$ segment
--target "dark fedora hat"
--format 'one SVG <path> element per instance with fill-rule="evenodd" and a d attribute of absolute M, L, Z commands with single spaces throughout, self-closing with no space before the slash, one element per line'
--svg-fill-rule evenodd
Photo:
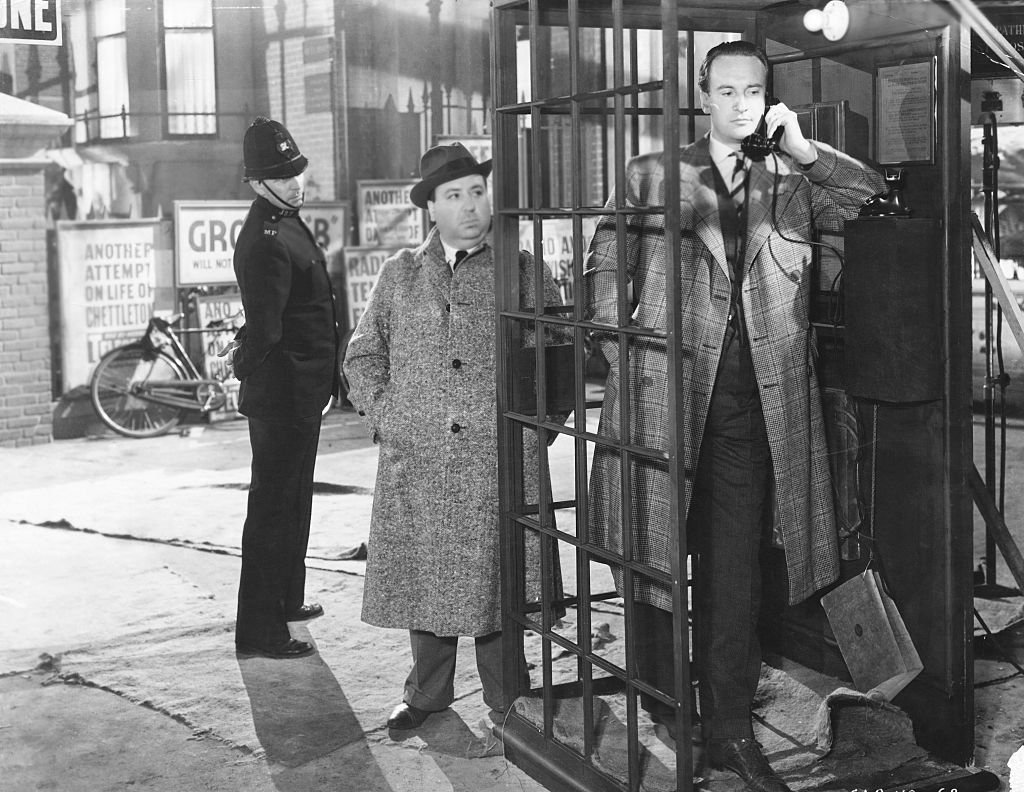
<path fill-rule="evenodd" d="M 287 179 L 300 174 L 305 170 L 308 164 L 307 158 L 301 154 L 294 140 L 286 128 L 278 122 L 259 115 L 245 132 L 243 143 L 244 180 Z"/>
<path fill-rule="evenodd" d="M 461 143 L 454 143 L 436 146 L 423 153 L 420 165 L 421 181 L 413 187 L 410 194 L 412 202 L 420 208 L 427 208 L 427 201 L 437 187 L 447 182 L 466 176 L 476 174 L 486 177 L 490 174 L 492 167 L 491 160 L 479 163 Z"/>

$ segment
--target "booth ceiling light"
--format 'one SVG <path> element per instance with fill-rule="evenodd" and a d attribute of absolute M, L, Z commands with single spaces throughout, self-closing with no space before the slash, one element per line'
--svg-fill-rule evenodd
<path fill-rule="evenodd" d="M 826 39 L 833 41 L 840 40 L 847 33 L 849 26 L 849 11 L 846 4 L 843 0 L 829 0 L 822 10 L 812 9 L 806 12 L 803 19 L 804 27 L 811 32 L 822 32 Z"/>

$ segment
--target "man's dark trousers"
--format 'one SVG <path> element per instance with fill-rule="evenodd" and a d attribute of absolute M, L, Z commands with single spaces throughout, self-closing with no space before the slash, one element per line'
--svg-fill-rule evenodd
<path fill-rule="evenodd" d="M 760 550 L 770 514 L 772 467 L 766 431 L 749 351 L 730 328 L 709 409 L 687 525 L 699 555 L 695 611 L 702 736 L 706 739 L 732 739 L 752 736 L 750 709 L 760 674 L 761 652 L 756 632 L 761 600 Z M 640 602 L 635 607 L 639 675 L 670 695 L 674 690 L 675 666 L 672 649 L 672 613 Z M 672 716 L 661 703 L 644 696 L 643 706 L 659 715 Z"/>
<path fill-rule="evenodd" d="M 321 422 L 320 415 L 310 419 L 290 422 L 275 422 L 249 417 L 249 430 L 252 453 L 251 481 L 242 540 L 242 561 L 237 615 L 236 642 L 256 646 L 274 646 L 290 639 L 286 615 L 300 608 L 304 602 L 305 560 L 309 537 L 314 473 Z"/>

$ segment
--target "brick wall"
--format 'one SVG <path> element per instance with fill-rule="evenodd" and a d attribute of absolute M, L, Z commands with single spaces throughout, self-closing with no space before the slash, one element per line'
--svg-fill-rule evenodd
<path fill-rule="evenodd" d="M 335 141 L 337 136 L 332 113 L 340 100 L 307 93 L 308 81 L 327 78 L 333 62 L 325 58 L 305 62 L 304 40 L 334 36 L 334 3 L 323 0 L 311 0 L 304 4 L 293 3 L 285 14 L 285 28 L 290 31 L 306 31 L 306 35 L 285 35 L 283 48 L 284 76 L 281 69 L 282 47 L 276 41 L 268 45 L 266 51 L 266 75 L 269 106 L 252 110 L 283 122 L 292 134 L 300 150 L 310 161 L 306 179 L 307 200 L 332 201 L 342 196 L 348 185 L 336 185 Z M 278 30 L 276 11 L 270 3 L 264 6 L 264 20 L 268 33 L 275 35 Z"/>
<path fill-rule="evenodd" d="M 52 419 L 46 235 L 43 162 L 1 160 L 0 165 L 0 446 L 9 447 L 50 442 Z"/>

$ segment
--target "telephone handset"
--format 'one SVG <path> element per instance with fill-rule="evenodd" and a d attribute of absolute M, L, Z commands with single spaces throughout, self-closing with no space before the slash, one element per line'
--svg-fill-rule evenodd
<path fill-rule="evenodd" d="M 779 144 L 785 129 L 780 125 L 769 139 L 767 135 L 767 123 L 763 114 L 754 132 L 745 138 L 741 143 L 741 151 L 749 159 L 753 161 L 763 161 L 769 154 L 780 151 Z M 765 112 L 772 106 L 777 104 L 779 100 L 773 97 L 768 97 L 766 101 Z"/>

